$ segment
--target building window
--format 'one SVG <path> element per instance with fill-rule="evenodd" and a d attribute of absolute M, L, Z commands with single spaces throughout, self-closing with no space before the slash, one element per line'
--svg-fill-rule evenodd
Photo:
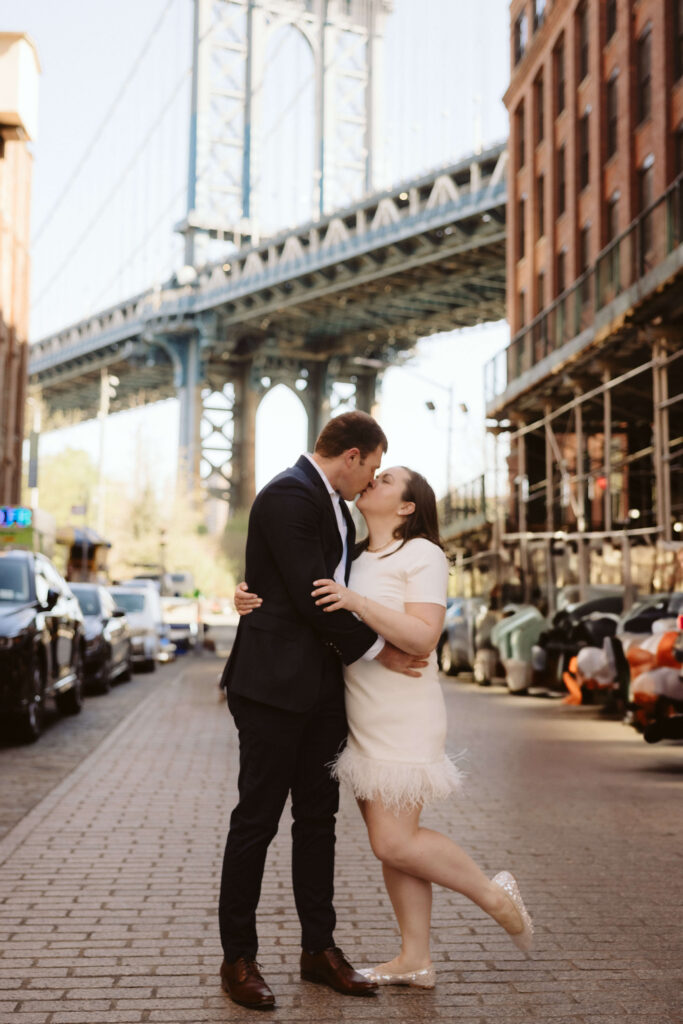
<path fill-rule="evenodd" d="M 543 23 L 545 16 L 546 0 L 534 0 L 534 31 L 538 30 Z"/>
<path fill-rule="evenodd" d="M 566 204 L 566 170 L 565 147 L 563 144 L 558 150 L 556 156 L 556 216 L 559 216 L 565 212 Z"/>
<path fill-rule="evenodd" d="M 618 136 L 618 76 L 616 71 L 611 77 L 607 83 L 606 92 L 606 115 L 607 125 L 606 152 L 608 159 L 616 153 Z"/>
<path fill-rule="evenodd" d="M 583 306 L 587 305 L 590 299 L 590 278 L 587 273 L 590 265 L 590 226 L 586 225 L 580 231 L 579 240 L 580 276 L 586 275 L 581 286 L 581 299 Z"/>
<path fill-rule="evenodd" d="M 582 81 L 587 76 L 589 69 L 589 51 L 588 28 L 588 7 L 586 3 L 582 3 L 577 12 L 577 41 L 578 73 L 578 82 Z"/>
<path fill-rule="evenodd" d="M 638 172 L 638 195 L 639 213 L 643 214 L 654 202 L 654 160 L 650 155 Z M 646 214 L 641 220 L 641 257 L 648 263 L 653 247 L 654 234 L 653 229 L 653 218 L 652 214 Z"/>
<path fill-rule="evenodd" d="M 524 166 L 525 162 L 525 109 L 523 100 L 518 106 L 515 112 L 515 126 L 517 149 L 517 168 L 518 170 Z"/>
<path fill-rule="evenodd" d="M 566 285 L 566 251 L 564 248 L 557 254 L 556 263 L 556 294 L 559 295 L 564 292 Z"/>
<path fill-rule="evenodd" d="M 539 174 L 536 180 L 536 200 L 537 222 L 537 230 L 538 238 L 541 238 L 545 233 L 545 183 L 544 174 Z"/>
<path fill-rule="evenodd" d="M 518 308 L 517 312 L 518 320 L 518 329 L 523 327 L 526 322 L 526 294 L 525 290 L 521 290 L 518 295 Z"/>
<path fill-rule="evenodd" d="M 518 232 L 517 236 L 518 242 L 518 261 L 525 257 L 525 214 L 526 202 L 524 197 L 518 200 L 518 208 L 517 212 L 518 220 Z"/>
<path fill-rule="evenodd" d="M 674 12 L 674 30 L 673 34 L 674 46 L 674 71 L 676 79 L 680 78 L 683 74 L 683 0 L 674 0 L 673 4 Z"/>
<path fill-rule="evenodd" d="M 589 114 L 587 111 L 580 119 L 578 128 L 579 142 L 578 148 L 579 158 L 579 188 L 584 189 L 589 183 L 590 170 L 589 147 Z"/>
<path fill-rule="evenodd" d="M 606 242 L 608 243 L 614 240 L 618 234 L 618 209 L 619 193 L 614 193 L 607 202 L 606 215 Z"/>
<path fill-rule="evenodd" d="M 539 74 L 534 82 L 535 127 L 536 144 L 540 143 L 544 137 L 544 121 L 545 117 L 544 100 L 544 82 L 543 75 Z"/>
<path fill-rule="evenodd" d="M 545 273 L 541 271 L 537 274 L 536 293 L 536 305 L 537 313 L 541 313 L 545 307 Z"/>
<path fill-rule="evenodd" d="M 608 0 L 606 12 L 606 38 L 608 41 L 612 38 L 616 31 L 617 23 L 617 0 Z"/>
<path fill-rule="evenodd" d="M 590 243 L 590 225 L 585 225 L 580 232 L 579 242 L 580 270 L 581 275 L 588 270 L 590 262 L 589 252 L 590 253 L 589 245 Z"/>
<path fill-rule="evenodd" d="M 648 25 L 638 40 L 637 45 L 637 118 L 638 124 L 650 116 L 651 104 L 651 27 Z"/>
<path fill-rule="evenodd" d="M 553 53 L 553 61 L 555 86 L 556 116 L 560 114 L 565 108 L 565 66 L 564 43 L 564 36 L 562 35 Z"/>
<path fill-rule="evenodd" d="M 514 55 L 515 65 L 520 62 L 525 53 L 528 41 L 528 25 L 526 13 L 522 12 L 515 21 L 514 28 Z"/>
<path fill-rule="evenodd" d="M 654 201 L 654 160 L 650 157 L 645 162 L 638 172 L 638 192 L 639 212 L 641 213 L 649 207 Z"/>
<path fill-rule="evenodd" d="M 674 140 L 675 174 L 677 178 L 683 171 L 683 124 L 681 124 L 675 133 Z"/>
<path fill-rule="evenodd" d="M 619 289 L 620 279 L 620 245 L 617 243 L 612 246 L 602 262 L 601 272 L 603 283 L 602 287 L 607 289 L 602 298 L 609 298 Z M 607 202 L 605 224 L 606 240 L 607 244 L 614 242 L 619 234 L 618 210 L 619 192 L 615 192 Z"/>

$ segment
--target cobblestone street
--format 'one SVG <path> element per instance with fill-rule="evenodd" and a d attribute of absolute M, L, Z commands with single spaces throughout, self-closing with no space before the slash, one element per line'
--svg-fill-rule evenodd
<path fill-rule="evenodd" d="M 376 999 L 350 999 L 298 980 L 298 927 L 289 884 L 289 831 L 286 815 L 268 860 L 260 916 L 260 962 L 279 1004 L 270 1019 L 280 1022 L 461 1020 L 476 1024 L 500 1021 L 530 1024 L 677 1024 L 681 1021 L 683 966 L 681 917 L 683 745 L 648 747 L 636 733 L 588 708 L 565 708 L 556 702 L 511 697 L 501 689 L 481 690 L 466 682 L 446 681 L 451 752 L 464 750 L 468 781 L 465 797 L 425 816 L 425 822 L 450 833 L 489 871 L 513 869 L 536 924 L 536 948 L 527 961 L 499 929 L 461 896 L 438 890 L 434 906 L 434 957 L 439 975 L 435 992 L 384 988 Z M 85 1024 L 154 1021 L 166 1024 L 254 1020 L 254 1013 L 235 1007 L 221 992 L 218 980 L 220 958 L 215 909 L 223 844 L 235 791 L 236 737 L 216 685 L 220 662 L 206 655 L 145 679 L 146 696 L 0 840 L 0 1019 L 23 1024 Z M 340 813 L 337 868 L 338 942 L 357 966 L 389 958 L 396 952 L 396 933 L 377 862 L 371 856 L 356 807 L 346 796 Z M 3 781 L 29 770 L 21 749 L 3 749 Z M 33 749 L 49 751 L 51 731 Z"/>

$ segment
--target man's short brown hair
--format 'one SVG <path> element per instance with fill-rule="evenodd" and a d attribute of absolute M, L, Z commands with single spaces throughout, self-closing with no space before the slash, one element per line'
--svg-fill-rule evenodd
<path fill-rule="evenodd" d="M 333 458 L 352 448 L 358 448 L 363 460 L 380 446 L 385 454 L 388 447 L 387 439 L 382 429 L 374 418 L 368 414 L 360 411 L 353 411 L 338 415 L 329 421 L 322 430 L 315 445 L 315 453 L 327 458 Z"/>

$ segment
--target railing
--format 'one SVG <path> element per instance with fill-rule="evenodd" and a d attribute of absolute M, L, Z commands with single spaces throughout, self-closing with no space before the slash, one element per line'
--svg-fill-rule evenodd
<path fill-rule="evenodd" d="M 485 478 L 483 474 L 473 480 L 459 486 L 438 501 L 437 508 L 440 528 L 446 534 L 451 534 L 469 526 L 475 526 L 487 521 L 488 513 L 485 483 Z"/>
<path fill-rule="evenodd" d="M 494 356 L 485 366 L 485 391 L 487 404 L 505 392 L 507 385 L 517 379 L 548 355 L 557 350 L 593 325 L 596 314 L 665 260 L 670 253 L 683 243 L 683 174 L 681 174 L 656 201 L 635 218 L 626 230 L 612 241 L 600 252 L 595 263 L 545 309 L 512 338 L 508 347 Z"/>

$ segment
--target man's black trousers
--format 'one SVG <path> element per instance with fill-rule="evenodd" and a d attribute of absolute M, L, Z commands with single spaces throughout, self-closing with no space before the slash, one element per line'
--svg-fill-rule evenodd
<path fill-rule="evenodd" d="M 338 785 L 330 776 L 329 765 L 344 744 L 347 730 L 339 662 L 330 663 L 322 694 L 313 710 L 302 713 L 286 711 L 229 693 L 228 704 L 238 729 L 240 750 L 239 801 L 232 813 L 224 857 L 219 905 L 220 936 L 225 958 L 229 962 L 243 956 L 254 960 L 258 946 L 255 918 L 268 846 L 275 835 L 288 794 L 292 796 L 292 877 L 295 902 L 302 929 L 302 948 L 316 952 L 334 945 L 335 912 L 333 907 L 335 820 L 339 800 Z"/>

